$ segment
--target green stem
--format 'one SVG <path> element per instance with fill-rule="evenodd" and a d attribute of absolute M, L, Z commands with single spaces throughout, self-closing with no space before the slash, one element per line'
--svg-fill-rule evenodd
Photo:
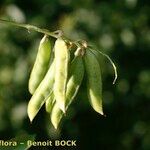
<path fill-rule="evenodd" d="M 32 25 L 20 23 L 15 22 L 11 21 L 7 21 L 7 20 L 0 19 L 0 23 L 2 23 L 14 26 L 25 28 L 29 31 L 31 30 L 35 31 L 48 35 L 52 37 L 57 38 L 61 36 L 62 36 L 62 31 L 61 30 L 53 31 L 55 32 L 50 32 L 50 31 L 46 29 L 42 29 Z"/>

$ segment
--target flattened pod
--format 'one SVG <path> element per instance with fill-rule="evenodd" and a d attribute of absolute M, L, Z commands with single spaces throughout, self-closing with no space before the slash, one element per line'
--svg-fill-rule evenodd
<path fill-rule="evenodd" d="M 32 121 L 42 106 L 45 102 L 45 101 L 48 97 L 51 94 L 54 82 L 55 63 L 55 59 L 54 61 L 51 65 L 47 73 L 42 81 L 29 101 L 27 110 L 30 121 L 32 122 Z"/>
<path fill-rule="evenodd" d="M 60 108 L 64 113 L 65 111 L 65 94 L 66 86 L 68 71 L 68 64 L 70 55 L 69 53 L 69 49 L 68 51 L 67 46 L 63 39 L 60 38 L 56 40 L 54 48 L 55 52 L 55 77 L 54 90 L 54 94 L 57 102 Z"/>
<path fill-rule="evenodd" d="M 88 95 L 90 102 L 90 103 L 94 110 L 102 115 L 103 115 L 102 100 L 102 89 L 101 72 L 100 67 L 98 62 L 95 56 L 91 51 L 87 49 L 84 58 L 85 67 L 87 75 L 87 89 Z"/>
<path fill-rule="evenodd" d="M 66 111 L 73 100 L 76 95 L 78 91 L 80 86 L 83 79 L 84 73 L 84 67 L 82 58 L 80 57 L 81 56 L 77 57 L 72 61 L 69 76 L 70 76 L 67 84 L 66 97 Z M 60 108 L 59 108 L 57 103 L 55 103 L 51 113 L 51 121 L 55 128 L 57 129 L 58 126 L 63 116 L 63 113 Z"/>
<path fill-rule="evenodd" d="M 52 108 L 55 101 L 54 93 L 52 92 L 51 94 L 46 100 L 45 106 L 46 112 L 51 113 Z"/>
<path fill-rule="evenodd" d="M 35 63 L 31 72 L 30 78 L 29 81 L 29 91 L 32 95 L 34 93 L 37 88 L 44 77 L 47 71 L 49 65 L 51 50 L 51 44 L 47 36 L 45 35 L 40 42 L 39 48 L 38 51 L 36 58 Z"/>

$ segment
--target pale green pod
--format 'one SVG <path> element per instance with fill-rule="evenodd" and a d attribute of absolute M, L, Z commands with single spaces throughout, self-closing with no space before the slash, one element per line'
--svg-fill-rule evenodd
<path fill-rule="evenodd" d="M 65 97 L 66 85 L 68 73 L 68 68 L 69 58 L 70 56 L 69 51 L 66 44 L 63 39 L 59 38 L 58 38 L 55 43 L 54 49 L 55 51 L 55 77 L 54 90 L 54 94 L 57 102 L 60 108 L 64 113 L 65 111 L 65 99 L 66 99 Z"/>
<path fill-rule="evenodd" d="M 68 107 L 69 106 L 76 95 L 78 91 L 80 86 L 83 79 L 84 73 L 84 67 L 83 60 L 81 56 L 76 56 L 72 62 L 71 63 L 69 74 L 69 79 L 67 83 L 66 98 L 66 110 Z"/>
<path fill-rule="evenodd" d="M 28 84 L 29 90 L 29 91 L 32 95 L 34 93 L 37 88 L 44 77 L 46 73 L 49 66 L 51 51 L 51 44 L 47 36 L 45 35 L 40 42 L 39 48 L 37 54 L 35 62 L 30 75 L 29 82 L 29 86 Z"/>
<path fill-rule="evenodd" d="M 48 71 L 44 78 L 41 82 L 40 84 L 31 98 L 28 104 L 28 106 L 27 110 L 30 121 L 32 121 L 42 106 L 45 102 L 48 97 L 51 93 L 53 89 L 54 80 L 55 70 L 55 59 L 54 62 L 53 62 L 48 70 Z"/>
<path fill-rule="evenodd" d="M 52 92 L 50 96 L 46 99 L 45 106 L 46 112 L 51 113 L 52 108 L 55 101 L 54 93 Z"/>
<path fill-rule="evenodd" d="M 80 86 L 83 79 L 84 73 L 84 68 L 83 61 L 81 56 L 77 56 L 79 57 L 75 57 L 75 58 L 71 63 L 69 74 L 69 79 L 67 83 L 66 98 L 66 110 L 67 110 L 69 106 L 75 97 L 78 91 Z M 55 128 L 57 129 L 58 126 L 63 116 L 63 113 L 59 107 L 57 103 L 55 103 L 51 113 L 51 121 Z"/>
<path fill-rule="evenodd" d="M 57 129 L 60 122 L 62 118 L 64 113 L 62 111 L 57 103 L 56 101 L 53 107 L 50 115 L 51 121 L 55 129 Z"/>
<path fill-rule="evenodd" d="M 97 59 L 93 53 L 89 50 L 87 49 L 84 57 L 84 61 L 87 77 L 87 91 L 90 103 L 94 110 L 102 115 L 103 115 L 102 100 L 102 87 L 101 72 L 98 60 Z"/>

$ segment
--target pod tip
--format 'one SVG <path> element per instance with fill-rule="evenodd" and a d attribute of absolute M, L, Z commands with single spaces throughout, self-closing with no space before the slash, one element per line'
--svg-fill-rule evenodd
<path fill-rule="evenodd" d="M 36 116 L 34 111 L 32 111 L 34 110 L 30 108 L 32 108 L 30 104 L 30 101 L 27 109 L 27 113 L 30 121 L 32 123 L 33 120 L 35 116 Z"/>
<path fill-rule="evenodd" d="M 31 124 L 32 124 L 32 121 L 34 120 L 29 119 Z"/>
<path fill-rule="evenodd" d="M 65 104 L 60 104 L 59 107 L 63 112 L 65 115 L 66 111 Z"/>
<path fill-rule="evenodd" d="M 100 115 L 105 116 L 105 113 L 104 115 L 103 110 L 99 109 L 101 110 L 96 110 L 96 113 L 97 111 Z"/>
<path fill-rule="evenodd" d="M 33 116 L 32 118 L 28 113 L 28 116 L 29 118 L 31 124 L 33 120 Z"/>
<path fill-rule="evenodd" d="M 97 112 L 101 115 L 104 115 L 103 111 L 101 111 Z"/>
<path fill-rule="evenodd" d="M 56 131 L 58 127 L 58 125 L 57 124 L 53 124 L 54 127 Z"/>
<path fill-rule="evenodd" d="M 66 114 L 66 110 L 64 106 L 62 110 L 64 114 Z"/>
<path fill-rule="evenodd" d="M 55 129 L 56 131 L 58 129 L 59 121 L 58 120 L 54 120 L 56 119 L 52 117 L 51 120 L 51 122 L 53 126 Z"/>

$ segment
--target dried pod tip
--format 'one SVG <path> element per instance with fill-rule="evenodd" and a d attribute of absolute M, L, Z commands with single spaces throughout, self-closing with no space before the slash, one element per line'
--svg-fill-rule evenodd
<path fill-rule="evenodd" d="M 79 47 L 78 47 L 74 54 L 76 56 L 81 56 L 81 51 L 83 50 Z"/>
<path fill-rule="evenodd" d="M 76 56 L 84 56 L 85 52 L 85 49 L 80 47 L 78 47 L 74 54 Z"/>
<path fill-rule="evenodd" d="M 69 50 L 71 48 L 73 47 L 73 43 L 69 41 L 65 41 Z"/>
<path fill-rule="evenodd" d="M 82 49 L 81 52 L 81 56 L 84 56 L 85 53 L 85 49 Z"/>
<path fill-rule="evenodd" d="M 86 42 L 84 39 L 81 43 L 84 48 L 87 48 L 88 46 L 87 42 Z"/>
<path fill-rule="evenodd" d="M 63 31 L 62 30 L 58 30 L 54 32 L 54 35 L 55 33 L 58 38 L 63 36 Z"/>

